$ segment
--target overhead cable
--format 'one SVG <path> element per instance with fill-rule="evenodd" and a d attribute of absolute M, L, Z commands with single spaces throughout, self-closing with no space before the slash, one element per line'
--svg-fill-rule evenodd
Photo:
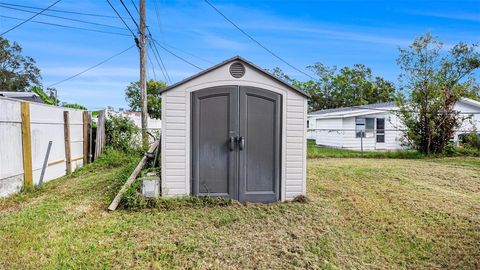
<path fill-rule="evenodd" d="M 56 1 L 47 7 L 36 13 L 32 16 L 18 24 L 4 32 L 0 34 L 0 36 L 2 36 L 26 23 L 44 12 L 55 5 L 61 1 L 62 0 L 58 0 Z"/>
<path fill-rule="evenodd" d="M 152 39 L 153 41 L 154 42 L 164 50 L 166 51 L 177 58 L 186 63 L 200 70 L 202 70 L 204 69 L 200 67 L 187 60 L 168 49 L 160 43 L 154 39 Z"/>
<path fill-rule="evenodd" d="M 130 17 L 135 24 L 139 32 L 140 32 L 140 27 L 139 25 L 134 18 L 130 12 L 128 8 L 125 4 L 123 0 L 120 0 L 120 1 L 124 8 L 127 12 Z"/>
<path fill-rule="evenodd" d="M 149 40 L 150 47 L 153 53 L 159 67 L 165 79 L 165 81 L 170 83 L 172 82 L 169 75 L 167 70 L 159 53 L 158 50 L 153 42 L 149 39 L 148 42 Z"/>
<path fill-rule="evenodd" d="M 71 29 L 82 30 L 93 32 L 97 32 L 102 33 L 116 35 L 125 36 L 129 36 L 131 35 L 122 33 L 107 31 L 96 29 L 86 28 L 82 27 L 72 26 L 60 24 L 45 22 L 41 21 L 31 20 L 30 22 L 38 24 L 42 24 L 47 25 L 59 27 Z M 1 18 L 4 18 L 16 20 L 23 20 L 23 19 L 15 17 L 0 15 Z"/>
<path fill-rule="evenodd" d="M 135 34 L 129 26 L 125 21 L 122 16 L 121 16 L 113 5 L 110 1 L 111 0 L 106 0 L 110 6 L 114 11 L 117 15 L 117 16 L 124 24 L 131 33 L 134 38 L 136 43 L 138 48 L 138 40 Z"/>
<path fill-rule="evenodd" d="M 100 17 L 107 18 L 118 18 L 115 16 L 106 15 L 100 14 L 88 13 L 73 11 L 64 10 L 54 9 L 48 9 L 48 12 L 50 12 L 65 13 L 81 15 L 86 16 Z M 27 8 L 31 9 L 42 10 L 43 8 L 36 7 L 24 5 L 7 3 L 3 2 L 0 2 L 0 4 L 4 5 L 20 7 Z"/>
<path fill-rule="evenodd" d="M 131 46 L 121 51 L 98 63 L 78 73 L 67 78 L 52 84 L 47 87 L 52 87 L 79 76 L 101 65 L 122 54 L 135 47 L 135 45 L 131 45 Z"/>
<path fill-rule="evenodd" d="M 250 39 L 269 53 L 273 56 L 292 68 L 313 80 L 315 80 L 315 78 L 303 71 L 291 64 L 269 49 L 241 28 L 218 9 L 209 1 L 207 0 L 203 0 L 218 13 L 227 21 L 240 31 L 242 33 Z"/>
<path fill-rule="evenodd" d="M 43 16 L 57 18 L 65 20 L 73 21 L 82 23 L 100 26 L 114 28 L 118 29 L 127 30 L 126 28 L 105 24 L 87 21 L 71 18 L 60 16 L 48 14 L 40 14 Z M 20 8 L 6 6 L 0 3 L 0 8 L 4 8 L 9 9 L 16 10 L 29 13 L 36 13 L 36 12 Z"/>

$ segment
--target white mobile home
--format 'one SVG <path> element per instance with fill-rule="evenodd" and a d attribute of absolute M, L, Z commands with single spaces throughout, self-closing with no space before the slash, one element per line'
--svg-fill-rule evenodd
<path fill-rule="evenodd" d="M 212 67 L 167 88 L 162 93 L 162 195 L 168 196 L 183 195 L 191 195 L 223 197 L 252 202 L 267 202 L 292 199 L 306 192 L 306 139 L 307 95 L 242 58 L 237 56 Z"/>
<path fill-rule="evenodd" d="M 317 145 L 354 150 L 364 150 L 368 151 L 379 150 L 396 150 L 404 148 L 403 139 L 403 133 L 404 127 L 393 111 L 399 110 L 392 101 L 388 103 L 381 103 L 316 111 L 308 114 L 307 127 L 308 125 L 308 133 L 307 138 L 315 140 Z M 458 142 L 459 135 L 471 131 L 475 128 L 480 131 L 480 102 L 471 99 L 463 98 L 455 105 L 455 109 L 464 115 L 469 117 L 455 135 L 454 141 Z"/>

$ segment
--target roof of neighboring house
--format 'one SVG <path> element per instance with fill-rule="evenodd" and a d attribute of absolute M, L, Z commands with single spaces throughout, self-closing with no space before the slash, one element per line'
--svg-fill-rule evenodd
<path fill-rule="evenodd" d="M 310 95 L 301 90 L 293 86 L 287 82 L 277 77 L 264 69 L 263 69 L 249 61 L 245 59 L 240 56 L 235 56 L 211 67 L 200 72 L 181 81 L 169 86 L 161 91 L 161 93 L 168 91 L 192 80 L 201 76 L 222 66 L 235 61 L 241 61 L 274 80 L 299 93 L 308 98 Z"/>
<path fill-rule="evenodd" d="M 379 103 L 363 105 L 346 107 L 342 107 L 338 108 L 321 110 L 309 113 L 309 116 L 325 115 L 328 114 L 341 116 L 345 114 L 360 111 L 369 111 L 369 113 L 371 113 L 370 111 L 377 109 L 386 109 L 395 107 L 395 103 L 393 102 L 385 102 L 383 103 Z"/>
<path fill-rule="evenodd" d="M 0 96 L 28 101 L 31 102 L 41 103 L 45 103 L 36 93 L 30 92 L 20 92 L 2 91 L 4 92 L 0 92 Z"/>
<path fill-rule="evenodd" d="M 363 105 L 337 108 L 321 110 L 309 113 L 308 116 L 318 118 L 341 118 L 357 116 L 366 115 L 385 112 L 386 113 L 392 110 L 396 110 L 397 108 L 395 102 L 385 102 L 383 103 L 379 103 Z M 480 108 L 480 102 L 469 98 L 463 98 L 458 101 L 460 102 L 474 106 Z"/>
<path fill-rule="evenodd" d="M 462 98 L 461 101 L 467 104 L 478 107 L 480 108 L 480 101 L 475 100 L 468 98 Z"/>

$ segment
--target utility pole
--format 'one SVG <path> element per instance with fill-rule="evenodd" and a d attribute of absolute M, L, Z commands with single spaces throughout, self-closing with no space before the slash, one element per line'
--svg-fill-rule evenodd
<path fill-rule="evenodd" d="M 142 143 L 144 148 L 148 148 L 147 125 L 148 116 L 147 103 L 146 77 L 146 17 L 146 13 L 145 0 L 140 0 L 140 27 L 139 31 L 140 39 L 140 90 L 141 112 Z"/>

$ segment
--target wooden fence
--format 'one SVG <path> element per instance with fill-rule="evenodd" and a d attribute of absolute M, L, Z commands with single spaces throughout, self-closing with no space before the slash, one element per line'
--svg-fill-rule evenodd
<path fill-rule="evenodd" d="M 91 161 L 91 115 L 86 111 L 46 105 L 37 103 L 31 103 L 14 99 L 0 98 L 0 198 L 20 191 L 22 187 L 29 188 L 73 172 L 77 168 Z"/>

